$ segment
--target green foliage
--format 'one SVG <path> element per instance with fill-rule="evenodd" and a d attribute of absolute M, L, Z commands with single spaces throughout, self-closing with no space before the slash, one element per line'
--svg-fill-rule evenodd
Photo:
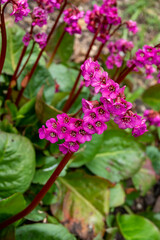
<path fill-rule="evenodd" d="M 25 208 L 26 204 L 26 202 L 22 194 L 23 193 L 16 193 L 11 196 L 2 200 L 0 200 L 0 222 L 4 221 L 4 220 L 9 218 L 11 216 L 16 214 Z"/>
<path fill-rule="evenodd" d="M 126 240 L 152 240 L 150 239 L 159 240 L 160 238 L 160 233 L 158 229 L 153 223 L 146 219 L 140 216 L 134 215 L 119 215 L 118 214 L 117 219 L 118 226 L 123 236 Z"/>
<path fill-rule="evenodd" d="M 67 229 L 60 224 L 44 224 L 39 223 L 35 224 L 32 224 L 23 226 L 16 229 L 16 240 L 27 240 L 31 238 L 33 240 L 55 240 L 76 240 L 76 239 L 73 235 L 69 233 Z"/>
<path fill-rule="evenodd" d="M 10 196 L 10 195 L 18 192 L 22 192 L 22 193 L 26 191 L 30 185 L 31 182 L 35 171 L 35 153 L 34 149 L 32 145 L 28 139 L 19 135 L 9 133 L 1 132 L 0 133 L 0 143 L 1 141 L 0 148 L 0 197 L 6 197 Z"/>
<path fill-rule="evenodd" d="M 93 173 L 97 175 L 107 179 L 113 182 L 119 182 L 120 180 L 128 178 L 132 176 L 138 171 L 142 164 L 144 158 L 143 151 L 142 151 L 140 146 L 133 137 L 129 136 L 128 134 L 121 130 L 110 130 L 105 132 L 104 137 L 103 144 L 100 149 L 99 153 L 94 157 L 94 159 L 86 164 L 87 168 Z"/>
<path fill-rule="evenodd" d="M 153 86 L 152 86 L 147 89 L 142 96 L 142 98 L 144 102 L 145 103 L 149 105 L 150 107 L 157 111 L 159 111 L 160 107 L 160 84 L 158 84 Z"/>

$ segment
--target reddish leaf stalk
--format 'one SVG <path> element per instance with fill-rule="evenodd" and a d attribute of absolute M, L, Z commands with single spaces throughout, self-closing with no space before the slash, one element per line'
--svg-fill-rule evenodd
<path fill-rule="evenodd" d="M 32 202 L 23 210 L 17 214 L 13 216 L 1 223 L 0 224 L 0 229 L 6 228 L 8 225 L 12 224 L 17 221 L 29 214 L 39 203 L 43 198 L 51 187 L 56 180 L 58 176 L 59 176 L 61 172 L 64 168 L 70 159 L 72 157 L 73 153 L 67 153 L 57 167 L 47 182 L 36 196 Z"/>
<path fill-rule="evenodd" d="M 78 90 L 77 92 L 71 100 L 69 104 L 66 106 L 66 110 L 64 111 L 68 112 L 71 107 L 74 103 L 80 94 L 82 90 L 83 86 L 81 86 Z"/>
<path fill-rule="evenodd" d="M 31 70 L 25 77 L 22 81 L 22 87 L 16 100 L 16 105 L 17 107 L 20 101 L 24 91 L 32 77 L 36 69 L 40 59 L 46 47 L 44 47 L 40 52 Z M 66 5 L 67 5 L 67 0 L 66 0 L 62 7 L 56 20 L 48 36 L 47 41 L 47 45 L 55 29 L 62 14 Z"/>
<path fill-rule="evenodd" d="M 7 36 L 5 22 L 4 16 L 4 12 L 6 7 L 9 2 L 7 2 L 4 6 L 2 10 L 1 17 L 1 32 L 2 44 L 1 48 L 0 63 L 0 76 L 2 71 L 4 64 L 6 55 L 7 45 Z"/>
<path fill-rule="evenodd" d="M 48 69 L 52 63 L 54 58 L 61 43 L 65 35 L 66 31 L 65 29 L 64 29 L 57 43 L 51 56 L 49 61 L 46 66 Z"/>

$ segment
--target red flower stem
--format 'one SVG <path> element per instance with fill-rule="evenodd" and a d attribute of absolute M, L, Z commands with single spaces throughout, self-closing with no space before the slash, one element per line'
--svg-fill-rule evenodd
<path fill-rule="evenodd" d="M 5 3 L 5 4 L 2 10 L 1 17 L 0 15 L 1 21 L 1 26 L 0 24 L 1 29 L 1 33 L 2 43 L 1 48 L 0 63 L 0 75 L 1 75 L 5 60 L 7 47 L 7 36 L 5 23 L 4 14 L 5 9 L 9 2 Z"/>
<path fill-rule="evenodd" d="M 40 52 L 31 70 L 25 77 L 22 81 L 22 87 L 16 100 L 16 105 L 17 107 L 20 101 L 24 91 L 32 77 L 36 69 L 40 59 L 46 47 L 46 45 Z M 62 14 L 66 5 L 67 5 L 67 0 L 65 0 L 65 2 L 62 7 L 56 20 L 48 36 L 47 41 L 47 45 L 55 29 Z"/>
<path fill-rule="evenodd" d="M 33 52 L 35 45 L 36 42 L 33 42 L 33 44 L 31 50 L 27 59 L 20 71 L 16 77 L 16 81 L 17 80 L 23 71 L 27 64 Z"/>
<path fill-rule="evenodd" d="M 71 91 L 68 99 L 65 104 L 63 108 L 63 112 L 64 112 L 68 111 L 65 109 L 68 109 L 68 105 L 70 105 L 70 103 L 73 97 L 75 91 L 80 79 L 81 75 L 81 68 L 77 77 L 73 87 Z M 100 28 L 101 25 L 100 25 L 95 34 L 90 45 L 85 57 L 84 61 L 86 61 L 89 56 L 91 50 L 93 46 L 99 32 Z"/>
<path fill-rule="evenodd" d="M 76 100 L 80 94 L 82 90 L 83 86 L 79 88 L 77 92 L 71 100 L 69 104 L 66 106 L 66 110 L 64 111 L 68 112 L 71 107 Z"/>
<path fill-rule="evenodd" d="M 61 43 L 65 35 L 66 31 L 65 29 L 64 29 L 57 43 L 51 56 L 49 61 L 46 66 L 48 69 L 52 63 L 54 58 Z"/>
<path fill-rule="evenodd" d="M 106 43 L 102 43 L 99 48 L 98 51 L 97 55 L 94 57 L 94 61 L 96 61 L 99 57 L 102 51 L 102 50 Z"/>
<path fill-rule="evenodd" d="M 13 216 L 1 223 L 0 224 L 0 229 L 6 228 L 8 225 L 12 224 L 17 221 L 29 214 L 39 203 L 43 198 L 51 187 L 56 180 L 58 176 L 59 176 L 61 172 L 64 168 L 70 159 L 72 157 L 73 153 L 67 153 L 57 167 L 47 182 L 42 188 L 40 191 L 36 196 L 32 202 L 23 210 L 17 214 Z"/>
<path fill-rule="evenodd" d="M 125 72 L 115 81 L 119 84 L 125 79 L 125 78 L 134 68 L 136 65 L 134 64 L 129 68 L 127 68 Z"/>

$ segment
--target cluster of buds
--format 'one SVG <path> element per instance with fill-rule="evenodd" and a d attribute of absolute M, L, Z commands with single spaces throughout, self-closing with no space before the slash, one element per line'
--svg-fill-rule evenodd
<path fill-rule="evenodd" d="M 78 25 L 78 20 L 82 18 L 83 18 L 84 14 L 84 12 L 83 11 L 79 11 L 79 9 L 75 7 L 71 8 L 66 9 L 63 13 L 64 13 L 64 22 L 68 23 L 67 24 L 66 28 L 65 29 L 70 35 L 77 34 L 81 34 L 81 28 L 79 24 Z"/>
<path fill-rule="evenodd" d="M 23 40 L 24 45 L 27 46 L 28 46 L 30 42 L 32 39 L 38 44 L 41 49 L 42 49 L 46 46 L 47 42 L 47 34 L 45 32 L 41 33 L 38 33 L 34 35 L 34 37 L 31 36 L 33 35 L 27 32 L 24 36 L 22 42 Z"/>
<path fill-rule="evenodd" d="M 158 70 L 159 70 L 160 70 L 160 48 L 159 46 L 155 47 L 150 46 L 146 45 L 145 44 L 143 48 L 138 50 L 135 55 L 134 59 L 128 61 L 127 63 L 128 67 L 135 65 L 134 71 L 138 71 L 138 68 L 145 68 L 146 76 L 148 79 L 153 77 L 153 74 L 156 70 L 154 66 L 156 66 Z M 158 76 L 158 83 L 160 83 L 160 71 L 159 71 Z"/>
<path fill-rule="evenodd" d="M 93 133 L 102 134 L 107 128 L 106 122 L 107 122 L 112 118 L 118 124 L 120 129 L 132 128 L 132 135 L 137 137 L 147 131 L 145 121 L 146 120 L 132 111 L 132 104 L 126 101 L 124 91 L 125 87 L 120 88 L 119 84 L 115 83 L 114 81 L 109 78 L 107 72 L 101 71 L 100 66 L 98 62 L 93 62 L 90 57 L 89 59 L 85 61 L 83 65 L 81 66 L 82 74 L 85 80 L 85 85 L 94 87 L 96 93 L 101 92 L 102 96 L 99 101 L 88 101 L 82 98 L 82 108 L 84 115 L 82 119 L 73 118 L 64 113 L 58 115 L 57 120 L 52 118 L 47 121 L 46 124 L 47 128 L 43 125 L 39 130 L 39 135 L 40 139 L 45 139 L 53 143 L 57 142 L 60 139 L 64 139 L 65 143 L 59 144 L 60 151 L 64 154 L 68 152 L 75 152 L 79 150 L 79 145 L 87 141 L 91 141 Z"/>
<path fill-rule="evenodd" d="M 1 3 L 2 4 L 9 2 L 12 3 L 13 11 L 11 14 L 12 15 L 16 16 L 15 17 L 15 22 L 21 21 L 23 18 L 23 17 L 27 16 L 30 11 L 28 4 L 28 1 L 26 0 L 20 0 L 16 1 L 10 0 L 2 0 Z"/>
<path fill-rule="evenodd" d="M 109 53 L 110 53 L 109 56 L 106 61 L 106 65 L 108 69 L 113 69 L 115 64 L 119 69 L 122 65 L 122 64 L 127 52 L 130 52 L 133 48 L 134 47 L 133 42 L 125 40 L 126 39 L 120 39 L 115 42 L 110 42 L 107 47 L 108 47 Z"/>
<path fill-rule="evenodd" d="M 86 12 L 85 21 L 87 23 L 87 27 L 92 33 L 96 33 L 98 30 L 98 34 L 97 39 L 103 43 L 104 43 L 109 40 L 110 36 L 110 31 L 112 27 L 113 26 L 117 26 L 117 25 L 121 26 L 122 25 L 121 17 L 118 14 L 118 12 L 116 0 L 103 0 L 103 4 L 100 6 L 96 5 L 95 4 L 93 9 L 91 12 L 90 10 Z M 122 24 L 127 24 L 126 25 L 129 32 L 130 30 L 134 35 L 138 30 L 138 29 L 135 21 L 130 20 Z"/>
<path fill-rule="evenodd" d="M 37 2 L 38 6 L 45 10 L 47 13 L 52 13 L 54 12 L 54 8 L 58 8 L 58 10 L 63 2 L 63 0 L 34 0 Z"/>
<path fill-rule="evenodd" d="M 155 111 L 150 109 L 150 110 L 147 109 L 146 111 L 145 109 L 144 116 L 147 122 L 149 122 L 149 125 L 153 125 L 159 127 L 160 127 L 160 112 Z"/>

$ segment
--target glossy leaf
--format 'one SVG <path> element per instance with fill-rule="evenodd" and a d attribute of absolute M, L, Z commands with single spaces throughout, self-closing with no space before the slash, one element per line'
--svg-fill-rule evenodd
<path fill-rule="evenodd" d="M 110 130 L 105 132 L 104 137 L 103 145 L 101 147 L 99 152 L 92 161 L 88 162 L 86 165 L 88 169 L 92 172 L 97 175 L 105 178 L 112 182 L 118 182 L 123 179 L 127 179 L 133 175 L 138 171 L 142 164 L 144 155 L 143 156 L 143 152 L 140 147 L 140 146 L 133 137 L 129 136 L 126 132 L 119 130 Z"/>
<path fill-rule="evenodd" d="M 142 96 L 142 98 L 144 102 L 145 103 L 149 105 L 149 106 L 155 110 L 159 111 L 160 107 L 160 84 L 156 84 L 156 85 L 150 87 L 146 90 Z"/>
<path fill-rule="evenodd" d="M 133 182 L 137 190 L 140 190 L 142 195 L 145 195 L 150 188 L 156 183 L 156 174 L 153 168 L 150 160 L 148 158 L 140 170 L 132 177 Z"/>
<path fill-rule="evenodd" d="M 154 146 L 148 146 L 146 149 L 146 153 L 147 155 L 150 159 L 154 168 L 154 170 L 157 171 L 155 172 L 159 174 L 160 172 L 160 152 L 158 148 Z"/>
<path fill-rule="evenodd" d="M 20 193 L 15 193 L 15 194 L 7 198 L 0 200 L 0 220 L 1 222 L 13 215 L 17 214 L 19 212 L 25 208 L 26 204 L 25 200 L 22 194 Z"/>
<path fill-rule="evenodd" d="M 11 75 L 13 74 L 15 69 L 16 69 L 17 64 L 20 57 L 21 52 L 24 46 L 22 39 L 25 33 L 25 31 L 17 25 L 15 25 L 11 27 L 7 27 L 7 50 L 3 72 L 7 73 L 7 74 Z M 35 62 L 39 50 L 37 46 L 35 46 L 32 56 L 29 63 L 31 64 L 31 63 Z M 32 43 L 31 42 L 27 49 L 24 59 L 23 63 L 24 63 L 32 47 Z M 41 63 L 44 62 L 41 58 Z"/>
<path fill-rule="evenodd" d="M 41 87 L 44 85 L 44 98 L 46 103 L 50 104 L 52 100 L 54 93 L 54 86 L 55 84 L 53 79 L 51 75 L 47 69 L 45 67 L 38 65 L 31 79 L 24 92 L 24 95 L 25 97 L 30 99 L 36 96 L 38 93 Z M 18 81 L 18 88 L 21 89 L 21 82 L 26 75 L 29 71 L 31 69 L 32 65 L 31 65 L 29 66 L 28 66 L 19 78 Z"/>
<path fill-rule="evenodd" d="M 73 52 L 74 36 L 75 35 L 70 35 L 66 32 L 60 45 L 58 48 L 56 56 L 58 58 L 63 62 L 67 62 L 70 58 Z M 62 23 L 57 29 L 55 33 L 52 37 L 47 47 L 47 51 L 50 53 L 52 53 L 62 33 L 64 29 L 65 25 L 65 23 Z"/>
<path fill-rule="evenodd" d="M 6 133 L 7 132 L 0 132 L 0 143 L 1 141 L 0 148 L 0 197 L 7 197 L 13 194 L 13 193 L 22 192 L 22 193 L 26 191 L 30 185 L 31 182 L 35 171 L 35 153 L 34 149 L 32 145 L 28 139 L 19 135 Z"/>
<path fill-rule="evenodd" d="M 55 216 L 59 218 L 59 220 L 64 222 L 66 227 L 71 231 L 74 231 L 76 235 L 83 239 L 87 239 L 95 237 L 99 234 L 103 237 L 104 231 L 104 216 L 108 213 L 109 209 L 109 191 L 110 183 L 104 179 L 94 176 L 89 175 L 82 171 L 78 170 L 70 173 L 63 178 L 59 178 L 59 183 L 61 183 L 61 190 L 63 194 L 59 200 L 59 204 L 52 205 L 52 212 Z"/>
<path fill-rule="evenodd" d="M 109 203 L 110 207 L 117 207 L 123 205 L 125 201 L 125 193 L 123 188 L 121 184 L 117 184 L 112 188 L 110 190 L 110 201 Z"/>
<path fill-rule="evenodd" d="M 71 167 L 79 167 L 85 164 L 93 159 L 98 152 L 102 144 L 103 138 L 103 134 L 101 135 L 96 134 L 92 136 L 92 140 L 90 142 L 86 142 L 82 145 L 81 146 L 79 151 L 75 154 L 74 153 L 73 161 L 71 165 Z"/>
<path fill-rule="evenodd" d="M 69 92 L 73 86 L 73 84 L 75 81 L 78 74 L 78 71 L 72 68 L 69 68 L 62 64 L 57 64 L 53 63 L 50 67 L 49 70 L 51 74 L 53 79 L 60 85 L 59 90 L 65 92 Z"/>
<path fill-rule="evenodd" d="M 121 233 L 126 240 L 152 240 L 150 239 L 159 240 L 160 238 L 160 233 L 157 227 L 151 222 L 147 219 L 137 215 L 124 215 L 120 216 L 120 214 L 117 218 L 118 225 L 121 232 Z"/>
<path fill-rule="evenodd" d="M 42 168 L 37 170 L 34 176 L 33 183 L 36 183 L 44 185 L 50 177 L 58 165 L 60 161 L 60 160 L 53 158 L 55 157 L 49 156 L 51 157 L 44 157 L 45 164 L 44 165 Z M 66 173 L 64 168 L 63 170 L 60 175 L 60 176 L 64 176 Z"/>
<path fill-rule="evenodd" d="M 59 224 L 46 224 L 36 223 L 38 224 L 27 225 L 20 227 L 16 229 L 16 240 L 26 240 L 30 239 L 35 240 L 57 240 L 76 240 L 76 238 L 71 234 L 68 231 L 63 225 Z"/>

